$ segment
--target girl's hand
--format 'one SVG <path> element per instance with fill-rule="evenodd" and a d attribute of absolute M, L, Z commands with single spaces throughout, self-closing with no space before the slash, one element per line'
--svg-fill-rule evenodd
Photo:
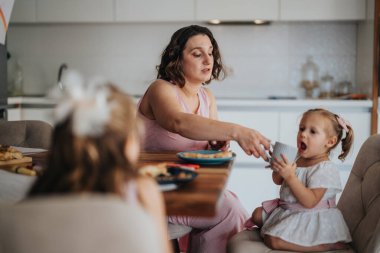
<path fill-rule="evenodd" d="M 282 160 L 277 158 L 278 157 L 274 157 L 274 161 L 272 162 L 271 166 L 274 171 L 278 172 L 279 175 L 286 180 L 291 177 L 294 176 L 295 176 L 296 165 L 295 161 L 294 163 L 290 163 L 288 159 L 287 159 L 285 155 L 281 154 Z"/>
<path fill-rule="evenodd" d="M 209 148 L 209 149 L 213 150 L 217 150 L 226 151 L 229 149 L 230 145 L 229 141 L 210 141 L 208 142 Z"/>

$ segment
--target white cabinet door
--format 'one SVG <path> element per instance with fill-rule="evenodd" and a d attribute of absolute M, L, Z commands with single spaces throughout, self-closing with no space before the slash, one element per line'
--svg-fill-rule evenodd
<path fill-rule="evenodd" d="M 7 119 L 8 121 L 12 121 L 21 120 L 21 108 L 9 108 L 11 109 L 7 109 Z"/>
<path fill-rule="evenodd" d="M 196 19 L 199 21 L 206 21 L 214 19 L 218 19 L 228 21 L 244 21 L 256 19 L 278 20 L 279 12 L 279 0 L 196 0 Z"/>
<path fill-rule="evenodd" d="M 281 0 L 280 16 L 280 20 L 288 21 L 297 20 L 364 20 L 366 17 L 366 9 L 365 11 L 366 4 L 366 0 Z"/>
<path fill-rule="evenodd" d="M 36 22 L 36 0 L 15 0 L 14 3 L 11 16 L 10 23 L 25 23 Z"/>
<path fill-rule="evenodd" d="M 272 180 L 272 171 L 269 169 L 249 167 L 243 167 L 234 166 L 231 172 L 227 186 L 227 188 L 235 193 L 239 198 L 241 202 L 250 215 L 255 207 L 260 206 L 263 201 L 280 197 L 279 196 L 279 190 L 280 186 L 274 184 Z"/>
<path fill-rule="evenodd" d="M 37 0 L 37 21 L 40 22 L 109 22 L 113 21 L 113 9 L 114 7 L 113 0 Z"/>
<path fill-rule="evenodd" d="M 133 22 L 144 21 L 194 21 L 194 0 L 159 0 L 161 1 L 153 0 L 116 0 L 115 7 L 116 21 L 129 21 Z"/>
<path fill-rule="evenodd" d="M 50 124 L 51 125 L 53 125 L 54 121 L 53 120 L 53 108 L 23 108 L 21 111 L 21 120 L 39 120 L 44 121 Z"/>
<path fill-rule="evenodd" d="M 252 128 L 258 131 L 266 137 L 272 140 L 277 140 L 279 131 L 278 129 L 279 115 L 277 112 L 260 112 L 238 111 L 226 111 L 222 110 L 224 111 L 219 111 L 219 118 L 220 120 L 238 124 L 242 125 L 246 127 Z M 245 153 L 236 142 L 231 142 L 231 150 L 235 152 L 237 155 L 235 163 L 240 164 L 260 164 L 264 167 L 265 162 L 261 159 L 257 159 L 253 156 L 249 156 L 245 154 Z"/>
<path fill-rule="evenodd" d="M 352 165 L 361 146 L 364 142 L 370 135 L 370 128 L 371 116 L 370 112 L 355 112 L 357 113 L 343 112 L 342 113 L 332 110 L 337 113 L 338 113 L 345 119 L 350 122 L 353 128 L 354 132 L 354 141 L 353 146 L 351 151 L 344 162 L 344 165 Z M 296 144 L 296 138 L 298 129 L 298 125 L 301 118 L 302 112 L 281 112 L 280 115 L 280 136 L 279 140 L 288 144 L 295 146 Z M 332 153 L 333 157 L 334 157 L 333 161 L 337 164 L 341 164 L 340 160 L 337 158 L 341 151 L 341 145 L 338 145 Z"/>

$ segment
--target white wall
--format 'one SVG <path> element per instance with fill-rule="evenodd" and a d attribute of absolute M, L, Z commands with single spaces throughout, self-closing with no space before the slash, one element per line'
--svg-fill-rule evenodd
<path fill-rule="evenodd" d="M 155 67 L 159 62 L 160 54 L 173 32 L 188 23 L 142 23 L 136 24 L 114 23 L 112 24 L 50 24 L 16 25 L 10 26 L 8 36 L 8 49 L 14 58 L 18 59 L 24 70 L 25 85 L 24 90 L 27 94 L 42 94 L 56 82 L 58 67 L 63 62 L 68 63 L 69 67 L 79 69 L 87 75 L 101 74 L 116 82 L 131 94 L 142 94 L 155 76 Z M 210 26 L 220 46 L 226 65 L 232 69 L 232 73 L 220 86 L 218 82 L 211 86 L 217 96 L 222 97 L 240 96 L 249 97 L 266 97 L 270 95 L 304 95 L 299 86 L 302 65 L 306 60 L 307 55 L 312 55 L 320 68 L 320 73 L 325 74 L 327 70 L 338 82 L 346 78 L 355 84 L 357 23 L 352 22 L 291 22 L 287 23 L 273 23 L 268 26 L 246 26 L 242 25 Z"/>

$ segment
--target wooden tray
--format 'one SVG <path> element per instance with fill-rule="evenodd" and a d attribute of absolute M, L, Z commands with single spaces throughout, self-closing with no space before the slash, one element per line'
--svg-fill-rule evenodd
<path fill-rule="evenodd" d="M 32 162 L 32 157 L 24 157 L 21 159 L 17 159 L 6 161 L 0 161 L 0 166 L 9 165 L 19 164 L 28 163 Z"/>

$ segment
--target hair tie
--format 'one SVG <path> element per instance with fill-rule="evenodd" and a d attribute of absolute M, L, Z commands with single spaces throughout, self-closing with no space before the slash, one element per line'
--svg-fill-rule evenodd
<path fill-rule="evenodd" d="M 338 123 L 347 134 L 349 132 L 348 125 L 351 129 L 352 128 L 350 123 L 341 117 L 339 116 L 336 117 Z"/>

